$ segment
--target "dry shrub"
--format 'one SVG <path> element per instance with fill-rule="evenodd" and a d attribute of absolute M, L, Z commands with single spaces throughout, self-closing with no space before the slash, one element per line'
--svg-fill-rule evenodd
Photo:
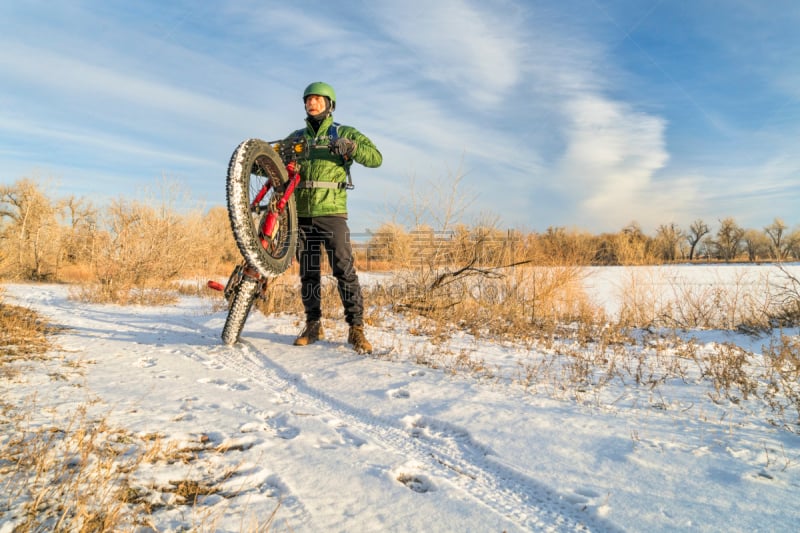
<path fill-rule="evenodd" d="M 363 263 L 367 265 L 378 265 L 387 266 L 391 269 L 398 265 L 409 264 L 412 260 L 412 244 L 413 236 L 407 233 L 398 223 L 385 223 L 379 227 L 377 231 L 373 233 L 363 250 L 364 259 Z"/>
<path fill-rule="evenodd" d="M 775 294 L 778 309 L 773 314 L 773 325 L 778 325 L 783 327 L 790 326 L 794 326 L 800 324 L 800 278 L 790 272 L 783 263 L 778 265 L 779 273 L 777 281 L 771 281 L 770 286 L 771 292 Z"/>
<path fill-rule="evenodd" d="M 59 329 L 43 320 L 39 314 L 27 308 L 9 304 L 2 300 L 2 292 L 0 292 L 0 361 L 4 366 L 10 362 L 28 359 L 41 356 L 53 347 L 48 335 L 54 334 Z"/>
<path fill-rule="evenodd" d="M 648 246 L 648 242 L 639 230 L 634 229 L 614 235 L 612 242 L 618 264 L 623 265 L 633 265 L 656 264 L 660 262 L 653 255 Z"/>
<path fill-rule="evenodd" d="M 304 315 L 298 279 L 295 268 L 271 280 L 268 285 L 263 298 L 257 299 L 255 307 L 265 315 L 286 313 Z M 335 290 L 335 284 L 324 280 L 322 288 L 322 296 L 324 316 L 329 316 L 331 309 L 341 309 L 339 297 Z"/>
<path fill-rule="evenodd" d="M 581 268 L 566 266 L 536 267 L 521 266 L 497 271 L 498 277 L 480 277 L 463 287 L 469 296 L 464 302 L 458 321 L 474 333 L 522 339 L 551 334 L 561 326 L 573 323 L 597 324 L 596 310 L 590 303 L 581 285 L 582 273 Z"/>
<path fill-rule="evenodd" d="M 589 302 L 581 286 L 582 268 L 568 264 L 568 258 L 548 258 L 552 266 L 531 266 L 545 262 L 543 257 L 519 259 L 519 252 L 526 250 L 514 235 L 495 232 L 483 225 L 470 229 L 461 226 L 447 239 L 434 232 L 424 234 L 414 263 L 396 272 L 391 282 L 370 288 L 368 296 L 371 303 L 390 305 L 392 309 L 424 317 L 426 330 L 436 335 L 445 334 L 454 327 L 466 330 L 477 336 L 508 337 L 520 339 L 529 339 L 552 331 L 561 324 L 577 321 L 596 324 L 598 312 Z"/>
<path fill-rule="evenodd" d="M 472 226 L 458 222 L 472 200 L 460 190 L 461 175 L 434 181 L 425 186 L 425 194 L 416 196 L 413 181 L 408 188 L 410 206 L 402 211 L 411 219 L 407 226 L 413 228 L 408 234 L 397 224 L 385 224 L 368 245 L 373 260 L 393 260 L 395 265 L 392 281 L 369 288 L 367 296 L 370 303 L 420 318 L 418 325 L 437 338 L 446 337 L 453 328 L 465 329 L 477 336 L 509 337 L 527 339 L 552 332 L 559 324 L 578 320 L 594 324 L 598 313 L 588 301 L 580 284 L 582 272 L 577 265 L 586 263 L 591 254 L 584 236 L 553 228 L 540 238 L 525 237 L 519 232 L 498 230 L 495 219 L 480 220 Z"/>
<path fill-rule="evenodd" d="M 736 271 L 732 279 L 724 279 L 717 273 L 712 281 L 696 282 L 680 278 L 680 268 L 654 267 L 630 267 L 626 273 L 626 278 L 618 293 L 620 303 L 619 324 L 625 327 L 649 328 L 653 327 L 721 329 L 751 332 L 765 331 L 773 327 L 776 320 L 783 324 L 790 323 L 794 307 L 800 300 L 786 296 L 786 283 L 774 282 L 774 273 L 755 273 L 744 270 Z"/>
<path fill-rule="evenodd" d="M 701 377 L 709 380 L 715 391 L 715 398 L 724 397 L 735 403 L 757 396 L 759 385 L 759 378 L 752 365 L 751 361 L 753 354 L 732 343 L 716 344 L 716 348 L 702 357 L 698 357 L 696 361 L 701 371 Z"/>
<path fill-rule="evenodd" d="M 241 256 L 235 243 L 230 225 L 227 209 L 219 205 L 208 210 L 202 217 L 195 214 L 189 217 L 190 226 L 188 230 L 192 247 L 188 265 L 185 267 L 188 272 L 205 275 L 216 274 L 221 275 L 229 273 L 241 260 Z"/>
<path fill-rule="evenodd" d="M 604 257 L 602 251 L 597 249 L 604 247 L 594 243 L 592 237 L 588 233 L 575 230 L 571 230 L 561 227 L 549 227 L 544 233 L 529 235 L 526 239 L 527 256 L 539 259 L 540 263 L 546 265 L 560 264 L 565 265 L 588 265 L 594 263 L 598 260 L 603 261 L 616 261 L 616 256 L 611 252 L 613 259 Z"/>
<path fill-rule="evenodd" d="M 165 205 L 156 207 L 140 202 L 120 199 L 113 202 L 108 209 L 109 242 L 98 260 L 97 275 L 99 294 L 108 296 L 108 301 L 125 301 L 132 290 L 161 289 L 183 272 L 191 260 L 189 256 L 191 237 L 185 220 Z"/>
<path fill-rule="evenodd" d="M 766 389 L 764 397 L 771 407 L 776 416 L 775 423 L 785 426 L 795 432 L 800 434 L 800 338 L 796 336 L 789 336 L 782 334 L 777 340 L 773 339 L 764 351 L 764 356 Z"/>
<path fill-rule="evenodd" d="M 621 327 L 647 327 L 657 323 L 664 311 L 662 274 L 658 268 L 628 268 L 622 286 L 617 288 L 617 293 L 620 304 L 619 309 L 618 322 Z"/>
<path fill-rule="evenodd" d="M 153 198 L 143 201 L 121 198 L 111 202 L 104 212 L 105 224 L 109 231 L 97 235 L 99 249 L 93 267 L 93 282 L 74 292 L 75 297 L 84 301 L 126 303 L 160 304 L 173 302 L 176 297 L 170 286 L 174 281 L 198 271 L 212 272 L 220 269 L 220 263 L 230 259 L 229 245 L 232 240 L 226 219 L 224 232 L 220 227 L 222 221 L 218 210 L 213 210 L 204 216 L 197 211 L 180 214 L 175 207 L 177 192 L 174 187 L 166 185 L 159 199 Z"/>

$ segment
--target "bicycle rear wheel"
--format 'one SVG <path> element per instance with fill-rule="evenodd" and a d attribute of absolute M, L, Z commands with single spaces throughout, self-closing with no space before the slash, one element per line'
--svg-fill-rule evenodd
<path fill-rule="evenodd" d="M 264 276 L 273 277 L 282 273 L 290 266 L 297 243 L 297 216 L 294 196 L 291 196 L 278 218 L 275 232 L 270 236 L 263 235 L 261 231 L 264 219 L 270 211 L 274 211 L 288 180 L 286 169 L 279 156 L 270 144 L 260 139 L 248 139 L 240 144 L 233 153 L 229 165 L 227 179 L 227 202 L 229 218 L 237 245 L 246 262 Z"/>

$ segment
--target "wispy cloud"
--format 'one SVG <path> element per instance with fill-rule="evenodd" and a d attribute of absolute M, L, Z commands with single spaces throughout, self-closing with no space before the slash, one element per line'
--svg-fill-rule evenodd
<path fill-rule="evenodd" d="M 372 10 L 383 32 L 397 44 L 399 51 L 409 56 L 419 74 L 429 81 L 439 84 L 448 94 L 458 98 L 470 108 L 497 105 L 519 88 L 519 66 L 522 62 L 521 48 L 514 34 L 514 24 L 509 22 L 507 14 L 503 16 L 490 6 L 463 0 L 444 0 L 436 2 L 422 1 L 374 5 Z"/>
<path fill-rule="evenodd" d="M 181 153 L 171 149 L 162 149 L 136 142 L 132 142 L 130 138 L 107 133 L 100 133 L 78 127 L 71 127 L 27 120 L 12 119 L 0 117 L 0 131 L 5 131 L 12 134 L 41 139 L 47 143 L 60 146 L 69 145 L 91 149 L 105 158 L 112 157 L 130 157 L 145 158 L 150 161 L 157 161 L 163 164 L 172 164 L 200 166 L 214 164 L 214 161 L 204 157 L 200 153 L 194 152 Z M 46 157 L 47 153 L 43 153 L 40 157 Z"/>
<path fill-rule="evenodd" d="M 36 82 L 40 90 L 52 91 L 62 95 L 71 93 L 78 96 L 85 102 L 97 106 L 102 101 L 120 106 L 134 106 L 138 109 L 148 108 L 186 116 L 197 116 L 199 110 L 213 110 L 221 114 L 236 114 L 241 111 L 235 104 L 222 100 L 210 98 L 196 91 L 189 91 L 158 80 L 151 80 L 139 73 L 128 73 L 115 68 L 101 66 L 44 49 L 17 44 L 16 46 L 3 47 L 4 52 L 0 52 L 0 63 L 6 74 L 30 82 Z"/>

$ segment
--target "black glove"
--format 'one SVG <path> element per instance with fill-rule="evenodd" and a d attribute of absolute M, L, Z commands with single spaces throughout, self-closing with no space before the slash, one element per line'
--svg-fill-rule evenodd
<path fill-rule="evenodd" d="M 355 141 L 345 138 L 338 138 L 331 143 L 329 148 L 331 153 L 346 158 L 352 158 L 352 157 L 356 150 L 357 145 Z"/>

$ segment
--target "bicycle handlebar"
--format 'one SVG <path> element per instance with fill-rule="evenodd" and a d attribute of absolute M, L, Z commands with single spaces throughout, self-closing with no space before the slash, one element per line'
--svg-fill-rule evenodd
<path fill-rule="evenodd" d="M 310 159 L 310 155 L 313 150 L 318 150 L 322 149 L 331 152 L 331 144 L 326 144 L 310 143 L 307 139 L 303 138 L 295 141 L 286 142 L 285 140 L 273 141 L 268 142 L 279 155 L 284 163 L 287 164 L 292 161 L 300 161 Z"/>

